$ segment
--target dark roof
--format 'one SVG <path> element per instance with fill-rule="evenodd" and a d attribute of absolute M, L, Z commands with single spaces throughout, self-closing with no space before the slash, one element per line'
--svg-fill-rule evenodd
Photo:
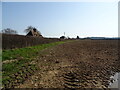
<path fill-rule="evenodd" d="M 35 29 L 31 30 L 30 30 L 27 35 L 28 36 L 41 36 L 42 38 L 42 35 Z"/>

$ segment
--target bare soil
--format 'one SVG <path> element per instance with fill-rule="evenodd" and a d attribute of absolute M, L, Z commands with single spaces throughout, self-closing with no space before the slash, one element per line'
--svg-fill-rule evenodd
<path fill-rule="evenodd" d="M 18 88 L 107 88 L 109 84 L 110 78 L 110 76 L 116 72 L 120 72 L 120 63 L 118 47 L 118 40 L 77 40 L 73 42 L 68 42 L 64 44 L 59 45 L 51 48 L 46 49 L 41 52 L 39 52 L 39 56 L 31 63 L 37 64 L 35 65 L 38 66 L 38 69 L 35 73 L 34 71 L 34 75 L 28 76 L 30 77 L 25 79 L 27 80 L 15 87 Z"/>

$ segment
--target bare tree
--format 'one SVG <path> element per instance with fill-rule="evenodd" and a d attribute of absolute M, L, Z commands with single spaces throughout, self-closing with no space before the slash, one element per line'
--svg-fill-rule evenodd
<path fill-rule="evenodd" d="M 41 32 L 36 29 L 36 28 L 32 26 L 28 26 L 27 29 L 23 30 L 27 33 L 31 31 L 31 30 L 35 30 L 37 32 L 41 35 Z"/>
<path fill-rule="evenodd" d="M 2 33 L 7 34 L 17 34 L 17 31 L 9 28 L 5 28 L 7 29 L 3 29 L 2 32 Z"/>
<path fill-rule="evenodd" d="M 23 30 L 27 33 L 35 28 L 32 26 L 28 26 L 27 29 Z"/>

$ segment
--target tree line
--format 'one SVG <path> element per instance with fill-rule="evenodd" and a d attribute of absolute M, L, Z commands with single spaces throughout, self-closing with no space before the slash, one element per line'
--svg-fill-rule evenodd
<path fill-rule="evenodd" d="M 10 28 L 5 28 L 7 29 L 3 29 L 1 32 L 4 34 L 18 34 L 18 32 L 17 31 Z M 23 31 L 27 33 L 34 29 L 36 29 L 38 33 L 39 32 L 41 35 L 40 31 L 37 30 L 38 29 L 32 26 L 29 26 Z"/>

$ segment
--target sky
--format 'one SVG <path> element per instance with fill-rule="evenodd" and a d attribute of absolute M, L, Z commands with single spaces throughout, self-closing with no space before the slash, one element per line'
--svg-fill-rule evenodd
<path fill-rule="evenodd" d="M 24 31 L 27 27 L 31 25 L 31 26 L 35 27 L 41 32 L 44 37 L 59 37 L 65 34 L 66 38 L 68 36 L 72 38 L 73 36 L 74 38 L 78 36 L 81 37 L 117 37 L 118 35 L 118 3 L 116 2 L 2 2 L 2 29 L 9 28 L 16 30 L 18 33 L 19 34 L 25 35 L 26 34 Z"/>

